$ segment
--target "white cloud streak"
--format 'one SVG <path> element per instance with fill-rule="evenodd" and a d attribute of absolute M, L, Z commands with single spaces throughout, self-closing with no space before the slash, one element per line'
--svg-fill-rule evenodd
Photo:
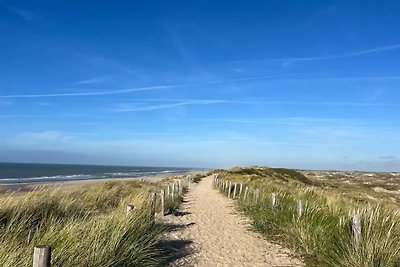
<path fill-rule="evenodd" d="M 337 54 L 323 56 L 307 57 L 300 57 L 278 58 L 265 59 L 245 60 L 238 60 L 234 62 L 271 62 L 275 61 L 284 62 L 297 62 L 318 61 L 335 59 L 348 58 L 376 53 L 391 51 L 400 49 L 400 44 L 394 44 L 392 45 L 378 47 L 370 49 L 357 51 L 353 52 Z"/>
<path fill-rule="evenodd" d="M 394 106 L 392 107 L 400 106 L 400 103 L 384 103 L 362 102 L 319 102 L 297 101 L 280 101 L 258 100 L 250 100 L 248 101 L 230 101 L 230 103 L 249 104 L 260 104 L 281 105 L 302 105 L 313 106 L 311 105 L 318 106 L 359 106 L 372 107 L 377 106 L 375 107 L 380 107 L 384 106 L 387 107 Z"/>
<path fill-rule="evenodd" d="M 151 111 L 164 109 L 168 109 L 178 107 L 194 105 L 209 105 L 216 104 L 225 103 L 228 101 L 220 100 L 190 100 L 188 101 L 184 101 L 170 104 L 148 105 L 140 106 L 129 104 L 121 104 L 119 108 L 113 110 L 113 111 L 118 112 L 132 112 L 147 111 Z"/>
<path fill-rule="evenodd" d="M 101 83 L 106 81 L 106 78 L 104 77 L 97 77 L 95 78 L 83 80 L 77 81 L 70 84 L 74 85 L 81 85 L 94 84 Z"/>
<path fill-rule="evenodd" d="M 0 95 L 0 98 L 28 98 L 51 97 L 72 97 L 89 96 L 110 95 L 123 94 L 141 91 L 146 91 L 167 89 L 180 87 L 201 85 L 210 84 L 220 84 L 232 82 L 238 82 L 245 81 L 266 79 L 275 77 L 277 76 L 254 76 L 250 77 L 229 79 L 222 79 L 218 80 L 208 81 L 197 83 L 184 83 L 180 84 L 160 85 L 153 86 L 132 88 L 117 90 L 98 91 L 90 92 L 68 93 L 56 93 L 34 94 L 8 95 Z"/>
<path fill-rule="evenodd" d="M 165 85 L 161 85 L 163 86 L 156 86 L 144 87 L 132 88 L 116 90 L 100 91 L 89 92 L 69 93 L 60 93 L 38 94 L 33 94 L 11 95 L 4 95 L 0 96 L 0 98 L 29 98 L 52 97 L 68 97 L 89 96 L 112 95 L 129 93 L 143 91 L 159 90 L 166 89 L 170 88 L 175 86 Z"/>
<path fill-rule="evenodd" d="M 281 76 L 261 75 L 259 76 L 254 76 L 238 78 L 214 80 L 195 83 L 184 83 L 178 84 L 160 85 L 114 90 L 94 91 L 71 93 L 52 93 L 34 94 L 0 95 L 0 98 L 30 98 L 53 97 L 77 97 L 109 95 L 126 94 L 134 92 L 145 91 L 159 90 L 184 87 L 219 84 L 237 82 L 241 82 L 261 80 L 283 81 L 304 82 L 314 81 L 321 82 L 359 80 L 400 80 L 400 76 L 365 77 L 344 77 L 322 78 L 306 78 L 302 79 L 298 78 L 282 78 Z M 319 105 L 365 105 L 388 106 L 392 105 L 397 106 L 397 104 L 373 103 L 345 103 L 313 102 L 280 101 L 260 101 L 251 101 L 250 103 L 281 104 L 296 104 Z M 91 79 L 93 80 L 79 81 L 74 84 L 86 84 L 95 83 L 99 81 L 98 79 Z M 224 102 L 239 103 L 244 103 L 250 101 L 233 101 L 227 100 Z M 164 101 L 163 99 L 158 101 Z"/>

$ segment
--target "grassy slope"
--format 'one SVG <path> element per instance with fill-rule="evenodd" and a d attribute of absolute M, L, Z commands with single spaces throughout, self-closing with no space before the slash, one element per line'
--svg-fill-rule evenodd
<path fill-rule="evenodd" d="M 245 202 L 242 198 L 238 202 L 240 209 L 252 219 L 254 228 L 265 235 L 278 241 L 290 247 L 305 259 L 308 266 L 400 266 L 400 228 L 398 224 L 399 220 L 397 213 L 390 209 L 384 209 L 380 206 L 374 206 L 364 201 L 360 202 L 357 198 L 343 197 L 337 192 L 323 189 L 324 184 L 319 181 L 312 180 L 295 171 L 283 169 L 276 169 L 257 167 L 249 168 L 235 168 L 227 171 L 219 170 L 220 178 L 242 183 L 253 189 Z M 362 215 L 362 243 L 360 247 L 356 248 L 353 243 L 351 232 L 351 224 L 348 214 L 355 209 L 359 209 Z M 296 213 L 296 202 L 299 198 L 304 204 L 304 210 L 300 218 Z M 252 193 L 258 187 L 261 192 L 261 198 L 255 203 Z M 271 198 L 272 193 L 277 193 L 277 205 L 272 207 Z"/>
<path fill-rule="evenodd" d="M 163 228 L 159 225 L 153 224 L 150 213 L 149 198 L 150 191 L 159 191 L 162 185 L 146 182 L 130 181 L 128 182 L 107 182 L 91 188 L 68 193 L 53 189 L 46 189 L 26 194 L 22 196 L 4 196 L 0 198 L 0 258 L 1 266 L 7 267 L 22 266 L 31 266 L 33 246 L 40 244 L 50 245 L 53 249 L 52 261 L 54 266 L 157 266 L 161 260 L 156 245 Z M 128 218 L 125 213 L 126 204 L 132 204 L 136 207 L 134 211 Z"/>

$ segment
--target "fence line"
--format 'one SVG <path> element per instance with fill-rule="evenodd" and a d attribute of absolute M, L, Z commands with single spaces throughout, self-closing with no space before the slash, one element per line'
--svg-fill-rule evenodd
<path fill-rule="evenodd" d="M 187 188 L 192 181 L 192 179 L 189 175 L 182 178 L 167 185 L 167 191 L 163 188 L 160 192 L 160 215 L 165 216 L 167 207 L 169 209 L 168 212 L 170 212 L 171 206 L 174 205 L 176 198 L 182 196 L 184 192 L 184 188 Z M 34 246 L 32 267 L 51 267 L 51 254 L 52 248 L 46 245 Z M 157 193 L 153 192 L 150 195 L 149 202 L 151 209 L 151 216 L 154 224 L 155 220 L 157 201 Z M 135 208 L 133 205 L 127 205 L 125 211 L 127 216 L 129 216 Z M 216 183 L 217 181 L 217 177 L 214 177 Z"/>
<path fill-rule="evenodd" d="M 217 177 L 215 179 L 214 187 L 223 193 L 227 193 L 224 191 L 228 190 L 227 196 L 230 198 L 240 200 L 244 202 L 252 201 L 249 198 L 249 192 L 253 191 L 253 200 L 256 205 L 260 197 L 260 189 L 258 188 L 254 189 L 250 187 L 246 186 L 241 183 L 239 184 L 240 186 L 239 190 L 237 189 L 238 183 L 234 182 L 234 187 L 233 194 L 231 194 L 232 185 L 232 181 L 227 181 Z M 362 234 L 361 219 L 360 211 L 348 214 L 351 219 L 351 230 L 353 238 L 354 246 L 357 250 L 360 246 Z M 303 201 L 300 199 L 296 200 L 295 209 L 297 217 L 300 218 L 304 214 L 304 210 Z M 274 208 L 277 206 L 277 194 L 274 192 L 272 192 L 271 197 L 271 207 Z M 339 223 L 341 227 L 345 225 L 345 217 L 340 217 Z"/>

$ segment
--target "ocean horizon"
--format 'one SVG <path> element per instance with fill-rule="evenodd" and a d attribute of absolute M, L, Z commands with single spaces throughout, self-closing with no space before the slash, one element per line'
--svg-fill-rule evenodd
<path fill-rule="evenodd" d="M 44 163 L 18 163 L 0 162 L 0 184 L 21 183 L 49 182 L 98 179 L 117 178 L 131 178 L 147 176 L 155 176 L 168 173 L 185 173 L 195 171 L 206 170 L 199 168 L 167 167 L 129 166 L 101 165 L 66 164 Z"/>

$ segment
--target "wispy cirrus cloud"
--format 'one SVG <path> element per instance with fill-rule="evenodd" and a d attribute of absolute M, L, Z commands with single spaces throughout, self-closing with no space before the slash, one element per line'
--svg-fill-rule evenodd
<path fill-rule="evenodd" d="M 81 80 L 77 81 L 71 83 L 71 85 L 81 85 L 96 84 L 101 83 L 107 81 L 107 78 L 103 76 L 99 77 L 97 77 L 90 79 Z"/>
<path fill-rule="evenodd" d="M 241 78 L 223 79 L 206 81 L 202 82 L 192 83 L 181 83 L 175 84 L 159 85 L 143 87 L 136 87 L 132 88 L 115 90 L 93 91 L 72 93 L 50 93 L 36 94 L 4 95 L 0 95 L 0 98 L 28 98 L 51 97 L 70 97 L 89 96 L 108 95 L 123 94 L 141 91 L 146 91 L 167 89 L 181 87 L 190 86 L 194 86 L 210 84 L 220 84 L 234 82 L 238 82 L 254 80 L 267 79 L 275 76 L 266 75 L 268 76 L 254 76 Z M 88 83 L 89 81 L 85 81 Z"/>
<path fill-rule="evenodd" d="M 178 107 L 196 105 L 208 105 L 225 103 L 228 101 L 220 100 L 189 100 L 185 101 L 181 101 L 174 103 L 163 104 L 151 105 L 138 105 L 137 103 L 131 104 L 119 104 L 117 108 L 113 109 L 113 111 L 118 112 L 129 112 L 148 111 L 152 111 L 166 109 L 174 108 Z"/>
<path fill-rule="evenodd" d="M 277 81 L 284 81 L 305 82 L 314 81 L 321 82 L 357 80 L 400 80 L 400 76 L 357 77 L 344 77 L 322 78 L 286 78 L 281 76 L 267 75 L 260 75 L 256 76 L 251 76 L 222 79 L 210 80 L 201 82 L 169 84 L 140 87 L 136 87 L 124 89 L 97 91 L 93 91 L 70 93 L 53 93 L 31 94 L 0 95 L 0 98 L 29 98 L 52 97 L 71 97 L 94 96 L 107 95 L 126 94 L 141 91 L 146 91 L 167 89 L 183 87 L 207 85 L 215 85 L 228 83 L 266 80 Z M 272 104 L 292 104 L 339 105 L 391 105 L 393 104 L 377 103 L 339 103 L 317 102 L 319 103 L 309 102 L 283 101 L 264 101 L 261 103 Z M 85 84 L 92 84 L 104 81 L 101 77 L 87 80 L 77 81 L 74 85 Z M 252 101 L 251 103 L 261 102 L 258 100 L 256 101 Z M 247 101 L 235 101 L 238 103 Z"/>
<path fill-rule="evenodd" d="M 335 59 L 348 58 L 365 55 L 376 53 L 391 51 L 400 49 L 400 44 L 394 44 L 392 45 L 377 47 L 369 49 L 350 52 L 322 56 L 306 57 L 293 57 L 281 58 L 277 58 L 246 60 L 237 60 L 233 62 L 275 62 L 273 61 L 282 62 L 297 62 L 318 61 Z"/>
<path fill-rule="evenodd" d="M 317 106 L 356 106 L 375 107 L 373 106 L 380 107 L 389 107 L 394 106 L 392 107 L 400 106 L 400 103 L 395 103 L 373 102 L 337 102 L 315 101 L 297 101 L 275 100 L 253 99 L 251 100 L 227 100 L 225 101 L 234 104 L 254 104 L 277 105 L 294 105 Z"/>
<path fill-rule="evenodd" d="M 173 87 L 174 86 L 168 85 L 162 85 L 158 86 L 138 87 L 133 88 L 121 89 L 117 90 L 95 91 L 86 92 L 68 93 L 58 93 L 36 94 L 32 94 L 10 95 L 0 95 L 0 98 L 30 98 L 53 97 L 66 97 L 89 96 L 111 95 L 122 94 L 143 91 L 159 90 L 166 89 Z"/>

